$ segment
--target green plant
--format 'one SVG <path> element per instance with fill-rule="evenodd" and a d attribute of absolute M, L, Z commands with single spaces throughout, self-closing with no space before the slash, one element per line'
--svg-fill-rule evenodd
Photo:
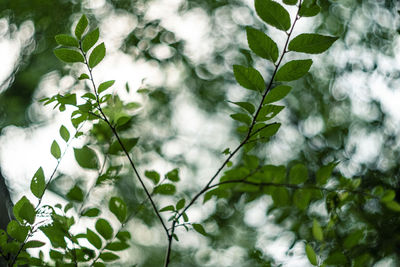
<path fill-rule="evenodd" d="M 205 236 L 210 236 L 204 226 L 197 222 L 191 222 L 186 213 L 199 198 L 204 196 L 204 203 L 213 198 L 224 198 L 232 193 L 248 195 L 253 198 L 263 194 L 270 195 L 278 208 L 296 207 L 298 213 L 306 213 L 313 202 L 324 201 L 327 206 L 329 221 L 322 226 L 318 218 L 312 219 L 310 227 L 315 243 L 308 242 L 304 250 L 312 265 L 340 265 L 350 260 L 341 251 L 324 255 L 326 236 L 335 232 L 335 224 L 339 219 L 340 208 L 375 198 L 393 211 L 400 211 L 400 205 L 394 200 L 395 192 L 378 187 L 372 192 L 359 191 L 361 179 L 333 178 L 332 173 L 337 163 L 333 162 L 320 168 L 316 175 L 309 175 L 307 167 L 299 163 L 290 167 L 268 165 L 253 151 L 267 142 L 279 131 L 280 123 L 270 121 L 285 107 L 272 104 L 284 98 L 291 90 L 291 86 L 282 83 L 297 80 L 307 73 L 313 63 L 311 59 L 292 60 L 283 64 L 284 56 L 290 52 L 316 54 L 324 52 L 336 41 L 337 37 L 305 33 L 292 38 L 293 29 L 300 18 L 317 15 L 320 9 L 315 1 L 283 1 L 288 5 L 297 5 L 297 13 L 292 22 L 286 9 L 275 1 L 265 0 L 255 0 L 255 11 L 264 22 L 288 34 L 281 52 L 273 40 L 263 32 L 250 27 L 246 29 L 249 47 L 256 55 L 269 61 L 275 66 L 267 84 L 257 70 L 249 66 L 234 65 L 233 70 L 235 78 L 241 86 L 254 92 L 254 102 L 231 102 L 241 110 L 230 116 L 240 124 L 238 130 L 242 135 L 242 140 L 235 148 L 223 150 L 226 159 L 198 193 L 189 198 L 180 197 L 175 184 L 180 181 L 179 169 L 170 170 L 161 181 L 159 173 L 153 170 L 146 170 L 143 177 L 138 170 L 130 153 L 140 139 L 131 135 L 131 125 L 135 123 L 132 115 L 141 105 L 136 102 L 124 102 L 117 96 L 106 91 L 114 85 L 113 80 L 96 85 L 92 71 L 106 55 L 105 43 L 97 44 L 99 37 L 99 28 L 84 34 L 88 27 L 88 19 L 83 15 L 75 28 L 75 37 L 63 34 L 56 36 L 56 42 L 65 48 L 58 48 L 53 51 L 59 59 L 68 63 L 83 63 L 88 69 L 77 79 L 87 81 L 92 90 L 77 98 L 76 94 L 57 95 L 43 99 L 45 105 L 52 103 L 63 112 L 68 104 L 74 108 L 70 119 L 76 130 L 72 136 L 65 126 L 60 126 L 60 135 L 67 144 L 65 150 L 74 138 L 85 135 L 81 130 L 83 124 L 89 124 L 90 129 L 87 134 L 87 144 L 80 148 L 74 148 L 75 159 L 82 168 L 100 172 L 94 186 L 85 189 L 81 184 L 74 184 L 66 194 L 68 205 L 42 205 L 43 195 L 53 179 L 63 155 L 59 144 L 54 140 L 51 146 L 51 153 L 58 161 L 52 175 L 46 181 L 42 168 L 38 169 L 31 182 L 31 192 L 38 199 L 35 206 L 25 197 L 21 198 L 14 207 L 15 220 L 7 226 L 7 234 L 1 230 L 0 248 L 3 257 L 11 267 L 15 264 L 46 265 L 75 266 L 80 265 L 101 266 L 119 259 L 117 252 L 129 249 L 130 233 L 124 230 L 126 223 L 145 207 L 150 206 L 164 231 L 168 243 L 164 266 L 170 266 L 173 240 L 178 240 L 175 230 L 179 227 L 192 229 Z M 113 222 L 100 215 L 101 209 L 86 204 L 87 197 L 96 187 L 115 182 L 125 167 L 114 158 L 125 158 L 144 192 L 142 204 L 136 207 L 128 207 L 124 200 L 118 196 L 111 197 L 108 202 L 108 211 L 114 215 Z M 27 253 L 26 249 L 44 246 L 45 242 L 29 239 L 38 231 L 44 232 L 51 244 L 50 261 L 41 252 L 37 258 Z M 362 229 L 348 236 L 343 243 L 344 249 L 351 250 L 362 238 L 364 233 Z M 95 231 L 89 226 L 85 231 L 76 233 L 72 228 L 82 217 L 93 218 Z M 158 195 L 169 196 L 176 204 L 158 207 L 155 199 Z M 151 190 L 146 187 L 145 177 L 155 185 Z M 241 152 L 241 159 L 234 165 L 232 159 Z M 165 212 L 171 213 L 167 222 L 161 214 Z M 86 240 L 91 246 L 82 245 Z"/>

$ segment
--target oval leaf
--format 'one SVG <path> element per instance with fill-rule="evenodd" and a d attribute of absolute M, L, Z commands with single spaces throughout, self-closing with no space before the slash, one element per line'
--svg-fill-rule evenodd
<path fill-rule="evenodd" d="M 305 75 L 309 70 L 312 64 L 312 60 L 310 59 L 306 59 L 308 60 L 294 60 L 287 63 L 279 69 L 275 77 L 276 82 L 277 81 L 293 81 L 298 79 Z"/>
<path fill-rule="evenodd" d="M 107 240 L 112 238 L 113 236 L 113 229 L 108 221 L 104 219 L 98 219 L 95 225 L 95 228 L 98 233 L 104 238 Z"/>
<path fill-rule="evenodd" d="M 75 158 L 78 163 L 82 168 L 93 169 L 98 169 L 98 161 L 96 153 L 93 150 L 86 146 L 85 146 L 81 148 L 74 148 L 74 152 Z"/>
<path fill-rule="evenodd" d="M 283 4 L 284 3 L 288 5 L 296 5 L 298 1 L 299 0 L 283 0 Z"/>
<path fill-rule="evenodd" d="M 176 191 L 176 187 L 172 184 L 162 184 L 154 188 L 154 194 L 171 195 L 173 195 Z"/>
<path fill-rule="evenodd" d="M 109 80 L 111 81 L 107 81 L 100 84 L 98 88 L 98 94 L 102 93 L 103 92 L 113 85 L 115 82 L 115 80 Z"/>
<path fill-rule="evenodd" d="M 68 192 L 66 196 L 68 199 L 73 201 L 82 202 L 84 198 L 84 194 L 82 189 L 77 185 L 75 185 L 75 186 L 71 188 L 69 192 Z"/>
<path fill-rule="evenodd" d="M 291 23 L 290 16 L 283 6 L 276 2 L 271 0 L 255 0 L 255 8 L 258 15 L 263 21 L 280 30 L 285 31 L 289 30 Z"/>
<path fill-rule="evenodd" d="M 253 114 L 255 111 L 255 109 L 254 105 L 248 102 L 229 102 L 239 106 L 247 111 L 251 114 Z"/>
<path fill-rule="evenodd" d="M 80 41 L 82 36 L 82 35 L 86 29 L 88 25 L 88 21 L 86 16 L 83 14 L 77 24 L 75 28 L 75 35 Z"/>
<path fill-rule="evenodd" d="M 321 9 L 316 0 L 304 0 L 304 1 L 299 11 L 299 16 L 306 17 L 311 17 L 317 15 L 320 11 Z"/>
<path fill-rule="evenodd" d="M 100 249 L 102 245 L 102 243 L 101 239 L 96 233 L 89 229 L 87 229 L 86 237 L 89 242 L 95 247 L 98 249 Z"/>
<path fill-rule="evenodd" d="M 65 34 L 60 34 L 55 36 L 55 39 L 57 43 L 64 46 L 79 47 L 79 44 L 77 40 L 73 37 L 69 35 Z"/>
<path fill-rule="evenodd" d="M 235 78 L 239 84 L 245 88 L 261 92 L 265 89 L 265 84 L 264 80 L 262 76 L 256 69 L 249 67 L 249 68 L 242 66 L 238 65 L 234 65 L 233 68 Z"/>
<path fill-rule="evenodd" d="M 42 167 L 40 167 L 36 172 L 33 177 L 31 181 L 30 189 L 34 196 L 38 197 L 36 198 L 41 198 L 43 194 L 46 185 L 45 182 L 45 178 L 44 173 Z"/>
<path fill-rule="evenodd" d="M 271 38 L 261 31 L 258 30 L 247 26 L 246 30 L 247 34 L 247 38 L 248 44 L 251 50 L 257 55 L 261 57 L 271 61 L 274 63 L 278 58 L 278 48 L 276 44 Z"/>
<path fill-rule="evenodd" d="M 51 153 L 56 159 L 60 159 L 61 155 L 61 151 L 59 146 L 57 142 L 55 141 L 54 140 L 51 146 Z"/>
<path fill-rule="evenodd" d="M 62 125 L 59 130 L 60 135 L 66 143 L 67 141 L 68 143 L 69 137 L 70 139 L 70 134 L 66 127 L 63 125 Z"/>
<path fill-rule="evenodd" d="M 149 178 L 154 184 L 156 184 L 160 181 L 160 177 L 159 173 L 153 170 L 149 171 L 145 171 L 145 177 Z"/>
<path fill-rule="evenodd" d="M 328 49 L 338 38 L 339 37 L 334 37 L 316 34 L 300 34 L 291 41 L 288 48 L 291 51 L 301 52 L 311 54 L 315 54 L 322 53 Z"/>
<path fill-rule="evenodd" d="M 323 231 L 318 221 L 314 219 L 313 222 L 312 232 L 315 239 L 319 241 L 323 241 Z"/>
<path fill-rule="evenodd" d="M 292 88 L 291 86 L 284 85 L 280 85 L 274 88 L 269 92 L 264 100 L 263 104 L 273 103 L 282 99 L 290 92 Z"/>
<path fill-rule="evenodd" d="M 305 248 L 306 253 L 307 257 L 312 265 L 316 266 L 318 265 L 317 258 L 316 254 L 313 249 L 308 243 Z"/>
<path fill-rule="evenodd" d="M 194 224 L 196 223 L 192 224 L 193 229 L 199 233 L 205 236 L 207 236 L 207 234 L 204 228 L 201 224 Z"/>
<path fill-rule="evenodd" d="M 289 175 L 289 182 L 292 184 L 300 184 L 305 182 L 308 178 L 308 171 L 306 167 L 302 164 L 295 164 L 291 169 Z"/>
<path fill-rule="evenodd" d="M 109 202 L 109 209 L 117 218 L 122 224 L 126 218 L 127 212 L 127 207 L 125 203 L 121 198 L 117 197 L 112 197 Z"/>
<path fill-rule="evenodd" d="M 92 47 L 93 47 L 98 40 L 99 38 L 99 28 L 96 28 L 96 29 L 89 33 L 85 36 L 82 42 L 82 49 L 85 53 Z"/>
<path fill-rule="evenodd" d="M 104 57 L 105 57 L 106 49 L 104 43 L 104 42 L 95 47 L 90 55 L 89 60 L 89 66 L 90 68 L 94 68 L 97 64 L 99 64 Z"/>
<path fill-rule="evenodd" d="M 109 252 L 102 252 L 100 255 L 100 259 L 101 259 L 106 262 L 114 261 L 120 258 L 119 257 L 119 256 L 113 253 Z"/>
<path fill-rule="evenodd" d="M 54 53 L 58 59 L 59 59 L 62 61 L 67 63 L 84 62 L 84 59 L 82 55 L 78 52 L 74 50 L 65 48 L 57 48 L 59 49 L 54 49 Z"/>

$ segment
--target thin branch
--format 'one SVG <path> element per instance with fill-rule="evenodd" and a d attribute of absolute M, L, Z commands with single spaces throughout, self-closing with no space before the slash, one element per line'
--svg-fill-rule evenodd
<path fill-rule="evenodd" d="M 287 33 L 287 38 L 283 50 L 282 54 L 279 59 L 278 63 L 274 64 L 275 68 L 273 73 L 270 79 L 268 86 L 263 94 L 262 98 L 249 128 L 246 136 L 243 140 L 234 150 L 222 164 L 203 189 L 195 195 L 185 208 L 181 211 L 177 217 L 173 222 L 171 232 L 168 237 L 169 241 L 168 246 L 166 258 L 164 266 L 168 267 L 170 260 L 171 251 L 174 231 L 175 229 L 176 223 L 179 219 L 195 202 L 200 196 L 208 190 L 212 183 L 218 176 L 227 164 L 247 142 L 251 138 L 253 129 L 255 125 L 258 116 L 261 110 L 264 101 L 267 95 L 271 89 L 276 74 L 285 54 L 288 52 L 287 49 L 291 35 L 295 26 L 297 21 L 300 19 L 299 12 L 301 7 L 302 1 L 300 0 L 297 12 L 293 23 L 290 29 Z"/>
<path fill-rule="evenodd" d="M 167 227 L 158 210 L 157 206 L 152 198 L 150 193 L 146 187 L 134 163 L 120 137 L 115 127 L 111 123 L 103 111 L 101 107 L 98 90 L 95 84 L 93 76 L 92 71 L 88 63 L 86 54 L 83 50 L 80 41 L 80 49 L 84 57 L 84 62 L 87 67 L 90 77 L 94 92 L 96 97 L 97 107 L 103 119 L 109 127 L 118 141 L 125 155 L 128 159 L 130 164 L 140 183 L 152 205 L 153 209 L 157 216 L 165 231 L 168 237 L 169 232 Z"/>

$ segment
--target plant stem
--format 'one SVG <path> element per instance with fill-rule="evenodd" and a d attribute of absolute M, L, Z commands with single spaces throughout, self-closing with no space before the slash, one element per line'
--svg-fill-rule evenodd
<path fill-rule="evenodd" d="M 153 199 L 152 198 L 150 193 L 146 187 L 134 163 L 120 137 L 115 127 L 111 123 L 108 119 L 101 107 L 99 96 L 93 77 L 92 70 L 89 65 L 86 54 L 83 50 L 80 42 L 79 41 L 80 49 L 84 58 L 84 63 L 87 67 L 90 77 L 94 92 L 96 97 L 97 107 L 102 117 L 105 122 L 109 127 L 118 141 L 125 155 L 128 159 L 131 166 L 140 183 L 146 194 L 151 203 L 152 207 L 156 214 L 165 231 L 167 236 L 169 236 L 169 232 L 167 227 L 158 210 Z"/>
<path fill-rule="evenodd" d="M 176 223 L 179 219 L 196 201 L 203 193 L 210 189 L 212 183 L 218 176 L 227 164 L 247 142 L 252 136 L 252 131 L 255 125 L 257 117 L 259 114 L 263 105 L 263 103 L 267 95 L 270 91 L 276 74 L 283 59 L 283 58 L 288 51 L 287 50 L 290 38 L 297 21 L 300 19 L 299 13 L 300 7 L 301 9 L 302 0 L 300 0 L 297 12 L 293 23 L 290 29 L 287 33 L 287 38 L 284 46 L 283 51 L 279 59 L 277 64 L 275 64 L 275 68 L 271 77 L 268 85 L 263 95 L 259 105 L 249 128 L 246 136 L 243 140 L 233 151 L 228 157 L 222 164 L 211 178 L 207 184 L 196 194 L 188 204 L 179 214 L 174 221 L 172 225 L 171 233 L 168 237 L 168 246 L 166 258 L 164 267 L 168 267 L 170 260 L 171 251 L 172 245 L 173 240 L 172 235 L 174 232 Z"/>

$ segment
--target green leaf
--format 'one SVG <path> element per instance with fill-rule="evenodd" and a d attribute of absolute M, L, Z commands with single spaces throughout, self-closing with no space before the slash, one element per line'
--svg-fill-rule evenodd
<path fill-rule="evenodd" d="M 179 175 L 179 169 L 177 168 L 174 169 L 168 172 L 165 176 L 165 178 L 166 178 L 171 181 L 176 182 L 178 182 L 180 180 Z"/>
<path fill-rule="evenodd" d="M 24 242 L 26 237 L 27 237 L 29 229 L 25 226 L 21 226 L 17 221 L 13 220 L 11 220 L 7 226 L 7 232 L 9 235 L 11 237 L 15 239 L 20 242 Z"/>
<path fill-rule="evenodd" d="M 364 236 L 363 231 L 364 230 L 359 230 L 355 231 L 347 236 L 343 242 L 343 247 L 346 249 L 350 249 L 357 245 L 363 237 Z"/>
<path fill-rule="evenodd" d="M 122 143 L 124 146 L 127 152 L 131 152 L 130 151 L 137 143 L 139 139 L 140 138 L 121 138 Z M 112 155 L 116 155 L 123 151 L 123 150 L 118 140 L 115 140 L 110 146 L 108 153 Z"/>
<path fill-rule="evenodd" d="M 274 1 L 270 0 L 255 0 L 255 8 L 258 15 L 263 21 L 280 30 L 285 31 L 289 30 L 291 23 L 290 16 L 286 9 L 278 3 Z"/>
<path fill-rule="evenodd" d="M 97 208 L 91 208 L 87 209 L 84 209 L 86 210 L 82 211 L 81 215 L 83 216 L 90 217 L 95 217 L 99 215 L 100 214 L 100 210 Z"/>
<path fill-rule="evenodd" d="M 104 43 L 104 42 L 95 47 L 90 55 L 89 60 L 89 66 L 90 68 L 94 68 L 96 65 L 100 63 L 105 56 L 106 50 Z"/>
<path fill-rule="evenodd" d="M 57 58 L 62 61 L 68 63 L 84 62 L 84 57 L 78 52 L 74 50 L 65 48 L 56 48 L 58 49 L 54 49 L 54 53 Z"/>
<path fill-rule="evenodd" d="M 327 165 L 322 167 L 317 171 L 316 176 L 316 180 L 318 185 L 325 185 L 328 180 L 330 177 L 334 168 L 340 163 L 338 162 L 332 162 Z"/>
<path fill-rule="evenodd" d="M 391 201 L 385 202 L 385 204 L 387 208 L 397 212 L 400 212 L 400 204 L 397 202 L 393 200 Z"/>
<path fill-rule="evenodd" d="M 321 9 L 316 0 L 304 0 L 304 1 L 299 11 L 299 16 L 304 17 L 311 17 L 317 15 L 320 11 Z"/>
<path fill-rule="evenodd" d="M 242 122 L 248 125 L 251 125 L 252 121 L 251 116 L 250 118 L 247 114 L 239 113 L 234 113 L 236 114 L 231 114 L 230 117 L 235 120 L 241 122 Z"/>
<path fill-rule="evenodd" d="M 82 168 L 93 169 L 98 169 L 99 167 L 98 159 L 96 153 L 91 149 L 87 146 L 83 146 L 82 148 L 74 148 L 74 152 L 75 158 L 78 163 Z"/>
<path fill-rule="evenodd" d="M 120 258 L 119 257 L 119 256 L 113 253 L 109 252 L 102 252 L 100 255 L 100 259 L 106 262 L 109 262 L 114 261 Z"/>
<path fill-rule="evenodd" d="M 14 205 L 13 210 L 15 217 L 20 223 L 24 223 L 24 220 L 28 222 L 29 224 L 33 224 L 35 220 L 36 214 L 35 208 L 34 207 L 31 203 L 26 197 L 27 196 L 24 196 Z"/>
<path fill-rule="evenodd" d="M 125 221 L 127 213 L 127 207 L 125 203 L 121 198 L 117 197 L 112 197 L 109 202 L 109 210 L 116 216 L 118 220 L 122 223 Z"/>
<path fill-rule="evenodd" d="M 115 83 L 115 80 L 109 80 L 111 81 L 107 81 L 100 84 L 98 88 L 98 94 L 100 94 L 106 90 L 110 87 Z"/>
<path fill-rule="evenodd" d="M 247 34 L 247 38 L 248 44 L 251 50 L 257 55 L 268 60 L 272 61 L 273 63 L 277 61 L 279 53 L 278 48 L 276 44 L 271 38 L 261 31 L 247 26 L 246 30 Z"/>
<path fill-rule="evenodd" d="M 90 79 L 88 75 L 84 73 L 80 75 L 78 79 L 80 80 L 89 79 Z"/>
<path fill-rule="evenodd" d="M 159 210 L 161 212 L 171 211 L 175 211 L 175 207 L 173 205 L 170 205 L 166 206 Z"/>
<path fill-rule="evenodd" d="M 101 219 L 98 219 L 95 225 L 95 228 L 98 233 L 104 238 L 107 240 L 112 238 L 113 236 L 113 229 L 108 221 L 104 219 L 100 218 Z"/>
<path fill-rule="evenodd" d="M 346 257 L 343 253 L 343 252 L 338 251 L 333 253 L 324 261 L 324 264 L 336 266 L 345 266 L 347 262 L 347 258 Z M 355 264 L 351 266 L 358 266 Z M 364 264 L 363 266 L 365 266 Z"/>
<path fill-rule="evenodd" d="M 114 242 L 110 243 L 104 248 L 112 251 L 121 251 L 127 249 L 125 248 L 129 248 L 129 245 L 123 242 Z"/>
<path fill-rule="evenodd" d="M 291 168 L 289 176 L 289 182 L 292 184 L 300 184 L 305 182 L 308 178 L 308 171 L 306 167 L 302 164 L 296 164 Z"/>
<path fill-rule="evenodd" d="M 82 35 L 85 31 L 88 25 L 88 21 L 86 16 L 83 14 L 77 24 L 75 28 L 75 35 L 80 41 L 82 36 Z"/>
<path fill-rule="evenodd" d="M 259 133 L 260 137 L 265 138 L 271 137 L 272 136 L 276 134 L 279 129 L 281 125 L 281 123 L 274 123 L 267 126 L 263 129 L 259 131 Z"/>
<path fill-rule="evenodd" d="M 312 232 L 315 239 L 319 241 L 323 241 L 324 237 L 323 239 L 323 232 L 322 228 L 317 220 L 314 219 L 313 222 Z"/>
<path fill-rule="evenodd" d="M 176 189 L 175 185 L 171 184 L 162 184 L 156 187 L 155 186 L 153 193 L 156 194 L 167 195 L 171 195 L 175 194 L 176 190 Z"/>
<path fill-rule="evenodd" d="M 207 236 L 207 234 L 204 228 L 201 224 L 197 224 L 193 223 L 192 226 L 194 230 L 201 234 L 205 236 Z"/>
<path fill-rule="evenodd" d="M 54 140 L 51 146 L 51 153 L 56 159 L 60 159 L 61 155 L 61 151 L 59 146 L 57 142 L 55 141 Z"/>
<path fill-rule="evenodd" d="M 149 171 L 145 171 L 145 177 L 149 178 L 154 184 L 158 184 L 159 180 L 160 182 L 160 177 L 159 173 L 153 170 Z"/>
<path fill-rule="evenodd" d="M 87 34 L 84 38 L 82 42 L 82 49 L 85 53 L 92 47 L 93 47 L 98 40 L 99 38 L 99 28 L 96 28 L 96 29 Z"/>
<path fill-rule="evenodd" d="M 382 203 L 389 202 L 393 200 L 395 198 L 396 194 L 394 190 L 386 190 L 384 194 L 381 198 L 380 200 Z"/>
<path fill-rule="evenodd" d="M 334 37 L 316 34 L 300 34 L 291 41 L 288 48 L 291 51 L 301 52 L 311 54 L 315 54 L 322 53 L 331 47 L 331 46 L 338 38 L 339 37 Z"/>
<path fill-rule="evenodd" d="M 274 105 L 264 105 L 261 109 L 258 115 L 256 120 L 259 121 L 265 121 L 269 120 L 273 118 L 281 112 L 284 108 L 284 106 Z"/>
<path fill-rule="evenodd" d="M 283 0 L 283 4 L 284 3 L 288 5 L 296 5 L 298 1 L 299 0 Z"/>
<path fill-rule="evenodd" d="M 179 200 L 176 205 L 176 210 L 180 210 L 180 209 L 184 208 L 185 204 L 185 199 L 183 198 Z"/>
<path fill-rule="evenodd" d="M 69 137 L 70 139 L 70 134 L 66 127 L 63 125 L 62 125 L 59 130 L 60 135 L 66 143 L 67 141 L 68 143 Z"/>
<path fill-rule="evenodd" d="M 30 240 L 32 241 L 29 241 L 25 244 L 24 249 L 32 248 L 36 248 L 44 246 L 46 243 L 40 241 L 34 240 Z"/>
<path fill-rule="evenodd" d="M 33 177 L 31 181 L 30 189 L 34 196 L 38 197 L 36 198 L 41 198 L 45 189 L 46 186 L 44 173 L 42 167 L 40 167 L 36 172 Z"/>
<path fill-rule="evenodd" d="M 95 248 L 100 249 L 102 247 L 102 243 L 101 239 L 96 233 L 89 229 L 87 229 L 86 237 L 90 244 L 91 243 Z"/>
<path fill-rule="evenodd" d="M 251 67 L 246 67 L 239 65 L 234 65 L 233 68 L 235 78 L 239 84 L 243 87 L 247 89 L 253 90 L 261 92 L 264 91 L 265 87 L 265 83 L 263 78 L 261 74 L 255 69 Z"/>
<path fill-rule="evenodd" d="M 308 244 L 307 244 L 305 248 L 306 254 L 309 261 L 312 265 L 317 266 L 318 264 L 317 257 L 315 252 L 312 247 Z"/>
<path fill-rule="evenodd" d="M 264 100 L 263 104 L 273 103 L 282 99 L 290 92 L 292 88 L 291 86 L 283 85 L 279 85 L 271 90 L 267 95 Z"/>
<path fill-rule="evenodd" d="M 73 186 L 66 195 L 66 197 L 70 200 L 78 202 L 82 202 L 84 199 L 84 194 L 81 188 L 77 185 Z"/>
<path fill-rule="evenodd" d="M 131 236 L 130 232 L 126 231 L 121 231 L 117 233 L 116 237 L 123 242 L 124 242 L 130 239 L 131 237 Z"/>
<path fill-rule="evenodd" d="M 279 69 L 275 77 L 276 82 L 277 81 L 291 81 L 296 80 L 307 74 L 311 66 L 313 61 L 310 59 L 306 59 L 308 60 L 294 60 L 287 63 Z"/>
<path fill-rule="evenodd" d="M 253 114 L 255 112 L 255 108 L 254 105 L 248 102 L 229 102 L 232 103 L 244 109 L 250 113 L 251 114 Z"/>
<path fill-rule="evenodd" d="M 271 194 L 271 196 L 276 206 L 285 206 L 289 205 L 290 199 L 289 193 L 287 189 L 286 188 L 278 187 L 276 188 L 274 188 Z"/>
<path fill-rule="evenodd" d="M 311 191 L 306 189 L 299 189 L 295 191 L 293 197 L 293 202 L 299 210 L 306 210 L 308 206 L 311 199 Z"/>
<path fill-rule="evenodd" d="M 79 44 L 77 40 L 73 37 L 69 35 L 65 34 L 58 34 L 60 35 L 56 35 L 55 38 L 56 42 L 60 45 L 74 47 L 79 47 Z"/>

